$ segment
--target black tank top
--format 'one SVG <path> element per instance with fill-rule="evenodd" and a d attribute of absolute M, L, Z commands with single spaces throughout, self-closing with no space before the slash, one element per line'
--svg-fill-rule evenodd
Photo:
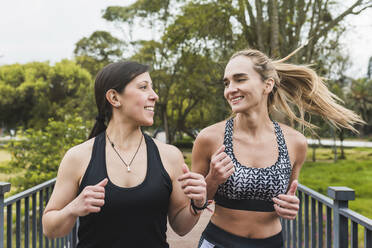
<path fill-rule="evenodd" d="M 79 241 L 77 247 L 82 248 L 101 248 L 105 247 L 116 248 L 169 247 L 166 240 L 167 218 L 168 208 L 170 195 L 172 191 L 172 185 L 171 180 L 161 161 L 158 149 L 152 138 L 143 133 L 145 139 L 147 150 L 147 172 L 144 181 L 135 187 L 125 188 L 115 185 L 109 180 L 105 188 L 105 203 L 99 213 L 92 213 L 79 218 L 80 223 L 78 231 L 78 237 Z M 87 186 L 96 184 L 108 176 L 106 166 L 106 157 L 105 149 L 106 145 L 105 132 L 101 132 L 95 139 L 90 162 L 81 182 L 79 189 L 79 193 Z"/>

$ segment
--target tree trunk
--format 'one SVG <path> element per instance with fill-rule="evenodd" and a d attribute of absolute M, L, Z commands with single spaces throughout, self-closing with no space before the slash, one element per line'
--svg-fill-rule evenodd
<path fill-rule="evenodd" d="M 344 153 L 343 140 L 344 142 L 344 129 L 341 129 L 339 133 L 340 145 L 340 149 L 341 153 L 339 158 L 342 159 L 346 159 L 346 157 Z"/>
<path fill-rule="evenodd" d="M 257 19 L 257 30 L 256 28 L 257 36 L 258 49 L 263 52 L 265 52 L 264 41 L 263 36 L 264 34 L 263 29 L 264 31 L 263 20 L 263 13 L 262 9 L 263 9 L 261 0 L 256 0 L 255 3 L 256 7 Z"/>
<path fill-rule="evenodd" d="M 271 23 L 271 28 L 270 43 L 271 57 L 278 58 L 280 57 L 279 42 L 279 26 L 278 7 L 277 0 L 270 0 L 269 3 L 270 12 L 268 12 L 272 14 L 270 15 Z"/>
<path fill-rule="evenodd" d="M 332 125 L 331 127 L 331 131 L 333 138 L 334 142 L 333 146 L 334 160 L 335 164 L 337 161 L 337 151 L 336 140 L 336 136 L 335 129 Z"/>
<path fill-rule="evenodd" d="M 162 110 L 164 130 L 165 131 L 166 143 L 169 144 L 170 142 L 170 136 L 168 123 L 167 110 L 166 105 L 161 108 Z"/>
<path fill-rule="evenodd" d="M 315 162 L 316 162 L 316 148 L 317 148 L 315 144 L 313 144 L 312 149 L 312 161 Z"/>

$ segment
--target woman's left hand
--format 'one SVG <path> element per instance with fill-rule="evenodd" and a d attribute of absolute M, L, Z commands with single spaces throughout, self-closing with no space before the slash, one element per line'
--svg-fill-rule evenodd
<path fill-rule="evenodd" d="M 207 197 L 206 184 L 204 176 L 198 173 L 192 172 L 190 172 L 186 164 L 184 164 L 182 169 L 184 174 L 179 177 L 178 180 L 181 184 L 181 188 L 182 188 L 184 193 L 186 196 L 194 201 L 195 206 L 200 207 L 201 207 L 205 204 Z"/>
<path fill-rule="evenodd" d="M 291 185 L 289 191 L 285 194 L 281 194 L 276 197 L 273 198 L 275 211 L 281 217 L 287 219 L 291 219 L 291 220 L 295 219 L 299 209 L 299 204 L 300 202 L 296 195 L 295 195 L 298 184 L 298 180 L 294 180 Z"/>

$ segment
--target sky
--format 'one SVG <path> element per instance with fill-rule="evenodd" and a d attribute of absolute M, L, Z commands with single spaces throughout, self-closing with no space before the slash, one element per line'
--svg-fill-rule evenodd
<path fill-rule="evenodd" d="M 117 30 L 112 23 L 108 22 L 101 18 L 102 12 L 107 6 L 128 4 L 135 0 L 57 0 L 1 0 L 0 11 L 0 65 L 18 63 L 25 63 L 33 61 L 49 61 L 53 63 L 57 62 L 64 58 L 73 58 L 73 52 L 76 42 L 82 38 L 87 37 L 96 30 L 104 30 L 117 33 Z M 372 9 L 369 9 L 357 16 L 350 16 L 346 20 L 350 27 L 348 31 L 343 34 L 342 41 L 345 44 L 353 64 L 349 69 L 347 74 L 354 77 L 360 77 L 365 76 L 369 59 L 372 55 Z"/>

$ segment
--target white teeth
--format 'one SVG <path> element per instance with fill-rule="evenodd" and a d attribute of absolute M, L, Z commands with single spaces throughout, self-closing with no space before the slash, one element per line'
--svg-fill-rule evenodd
<path fill-rule="evenodd" d="M 243 96 L 238 96 L 240 97 L 236 97 L 231 100 L 233 102 L 239 101 L 239 100 L 243 99 Z"/>
<path fill-rule="evenodd" d="M 145 110 L 154 111 L 154 107 L 148 106 L 149 107 L 145 107 Z"/>

